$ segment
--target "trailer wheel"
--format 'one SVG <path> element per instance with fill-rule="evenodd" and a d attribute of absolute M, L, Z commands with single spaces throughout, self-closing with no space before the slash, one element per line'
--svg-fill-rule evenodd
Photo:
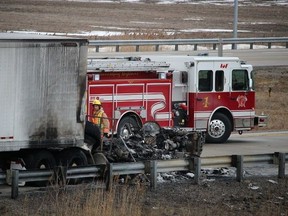
<path fill-rule="evenodd" d="M 60 152 L 59 156 L 60 164 L 61 165 L 65 167 L 71 167 L 84 166 L 88 164 L 88 160 L 84 152 L 79 149 L 75 148 L 70 148 L 72 149 L 67 149 Z M 66 183 L 71 184 L 76 184 L 81 183 L 82 180 L 80 179 L 71 179 Z"/>
<path fill-rule="evenodd" d="M 133 135 L 139 131 L 140 129 L 140 127 L 136 119 L 130 116 L 125 116 L 120 122 L 118 127 L 117 134 L 118 136 L 124 138 L 122 139 L 127 139 L 132 135 Z"/>
<path fill-rule="evenodd" d="M 39 151 L 33 151 L 32 153 L 28 153 L 24 158 L 24 161 L 28 169 L 52 169 L 56 166 L 56 162 L 54 157 L 51 152 L 45 150 L 41 150 Z"/>
<path fill-rule="evenodd" d="M 208 127 L 206 139 L 206 142 L 211 143 L 223 143 L 227 141 L 231 134 L 232 128 L 232 127 L 231 123 L 228 117 L 221 113 L 215 113 L 210 122 Z"/>
<path fill-rule="evenodd" d="M 56 165 L 56 161 L 52 153 L 46 150 L 38 150 L 40 151 L 35 151 L 27 153 L 25 157 L 23 159 L 25 163 L 27 169 L 53 169 Z M 33 182 L 32 185 L 41 186 L 45 186 L 50 182 L 46 181 L 39 181 L 37 182 Z"/>
<path fill-rule="evenodd" d="M 67 149 L 62 151 L 59 156 L 61 165 L 67 167 L 84 166 L 88 164 L 88 161 L 86 155 L 81 150 L 76 148 L 71 148 L 73 149 Z"/>

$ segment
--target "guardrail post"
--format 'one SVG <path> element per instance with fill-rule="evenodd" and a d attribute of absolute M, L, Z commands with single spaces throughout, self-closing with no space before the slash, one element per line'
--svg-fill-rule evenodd
<path fill-rule="evenodd" d="M 112 187 L 113 175 L 113 164 L 111 163 L 109 163 L 107 172 L 105 182 L 106 180 L 106 190 L 109 191 L 110 191 Z"/>
<path fill-rule="evenodd" d="M 232 43 L 231 47 L 233 51 L 234 50 L 237 50 L 237 44 L 236 43 Z"/>
<path fill-rule="evenodd" d="M 96 46 L 96 52 L 99 52 L 100 47 L 98 46 Z"/>
<path fill-rule="evenodd" d="M 195 183 L 198 184 L 200 183 L 201 167 L 201 159 L 198 157 L 194 157 L 194 173 L 195 171 L 194 175 Z"/>
<path fill-rule="evenodd" d="M 194 171 L 194 180 L 195 184 L 199 184 L 200 183 L 201 169 L 201 159 L 199 157 L 195 156 L 191 157 L 188 158 L 189 165 L 188 169 L 192 171 L 193 173 Z"/>
<path fill-rule="evenodd" d="M 243 180 L 243 156 L 241 155 L 237 155 L 237 165 L 236 163 L 237 167 L 236 165 L 237 173 L 236 179 L 239 183 L 240 182 Z"/>
<path fill-rule="evenodd" d="M 56 167 L 55 167 L 53 171 L 54 171 L 54 179 L 53 179 L 55 183 L 61 185 L 61 186 L 65 186 L 66 184 L 67 168 L 62 166 L 58 166 Z"/>
<path fill-rule="evenodd" d="M 279 153 L 278 158 L 279 162 L 278 171 L 278 178 L 285 178 L 285 161 L 286 163 L 285 158 L 285 153 Z"/>
<path fill-rule="evenodd" d="M 271 42 L 269 42 L 268 45 L 268 49 L 271 49 Z"/>
<path fill-rule="evenodd" d="M 253 43 L 250 43 L 250 49 L 253 49 Z"/>
<path fill-rule="evenodd" d="M 157 162 L 158 161 L 154 160 L 152 162 L 151 160 L 150 171 L 150 177 L 151 175 L 150 185 L 152 189 L 156 189 L 157 183 Z"/>
<path fill-rule="evenodd" d="M 155 45 L 155 51 L 159 51 L 159 45 Z"/>
<path fill-rule="evenodd" d="M 221 57 L 223 56 L 223 45 L 221 37 L 219 40 L 218 49 L 218 56 Z"/>
<path fill-rule="evenodd" d="M 232 155 L 232 166 L 235 167 L 236 167 L 236 179 L 239 183 L 240 182 L 243 180 L 243 156 L 241 155 Z"/>
<path fill-rule="evenodd" d="M 16 199 L 18 196 L 19 180 L 19 170 L 12 170 L 12 175 L 11 190 L 11 197 L 12 199 Z"/>
<path fill-rule="evenodd" d="M 194 51 L 197 51 L 197 46 L 199 45 L 195 44 L 194 45 Z"/>
<path fill-rule="evenodd" d="M 217 46 L 217 44 L 213 44 L 213 50 L 216 50 Z"/>
<path fill-rule="evenodd" d="M 118 45 L 116 45 L 116 52 L 119 52 L 120 50 L 120 46 Z"/>
<path fill-rule="evenodd" d="M 136 52 L 139 52 L 140 48 L 140 46 L 138 45 L 136 45 Z"/>
<path fill-rule="evenodd" d="M 178 51 L 178 44 L 175 45 L 175 50 L 173 51 Z"/>
<path fill-rule="evenodd" d="M 286 42 L 286 48 L 288 48 L 288 42 Z"/>

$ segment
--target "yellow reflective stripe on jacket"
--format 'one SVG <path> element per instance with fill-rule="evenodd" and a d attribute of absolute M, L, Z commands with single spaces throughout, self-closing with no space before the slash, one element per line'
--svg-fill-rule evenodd
<path fill-rule="evenodd" d="M 101 127 L 103 127 L 102 120 L 102 118 L 104 111 L 100 111 L 97 113 L 98 114 L 94 116 L 92 120 L 93 123 L 99 126 L 101 125 Z"/>
<path fill-rule="evenodd" d="M 109 133 L 110 127 L 110 123 L 108 119 L 106 114 L 105 114 L 104 110 L 100 110 L 96 115 L 95 113 L 93 119 L 92 117 L 92 122 L 100 127 L 101 132 L 102 136 L 104 133 Z"/>

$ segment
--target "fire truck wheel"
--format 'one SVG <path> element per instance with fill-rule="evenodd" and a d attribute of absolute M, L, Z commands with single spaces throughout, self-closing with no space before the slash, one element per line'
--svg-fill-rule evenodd
<path fill-rule="evenodd" d="M 123 139 L 127 139 L 132 135 L 136 133 L 140 130 L 140 128 L 135 118 L 134 118 L 130 116 L 126 116 L 120 121 L 117 132 L 117 135 L 122 137 Z"/>
<path fill-rule="evenodd" d="M 223 143 L 227 141 L 230 136 L 232 130 L 232 126 L 230 121 L 228 117 L 221 113 L 215 113 L 213 116 L 208 128 L 207 132 L 206 141 L 208 143 Z"/>

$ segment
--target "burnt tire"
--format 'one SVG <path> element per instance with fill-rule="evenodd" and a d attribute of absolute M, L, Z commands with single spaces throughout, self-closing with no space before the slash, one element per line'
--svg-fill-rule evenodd
<path fill-rule="evenodd" d="M 24 161 L 26 165 L 27 168 L 32 169 L 52 169 L 56 166 L 56 162 L 54 157 L 52 153 L 48 151 L 44 150 L 39 150 L 41 151 L 34 151 L 30 153 L 27 154 L 25 158 L 24 156 Z"/>
<path fill-rule="evenodd" d="M 68 168 L 88 165 L 88 160 L 85 154 L 81 149 L 75 148 L 70 148 L 72 149 L 67 149 L 60 152 L 59 157 L 60 165 L 65 167 Z M 82 179 L 70 179 L 66 182 L 69 184 L 77 184 L 82 182 Z M 65 176 L 68 177 L 69 177 L 69 175 Z"/>
<path fill-rule="evenodd" d="M 46 150 L 38 150 L 40 151 L 35 151 L 27 153 L 23 159 L 25 163 L 27 169 L 33 169 L 31 170 L 40 169 L 54 169 L 54 168 L 56 165 L 56 161 L 52 153 Z M 30 185 L 41 186 L 45 186 L 50 183 L 48 182 L 50 181 L 39 181 L 35 182 L 31 182 Z"/>
<path fill-rule="evenodd" d="M 227 141 L 231 134 L 232 130 L 232 126 L 231 122 L 228 117 L 221 113 L 215 113 L 212 118 L 209 124 L 207 129 L 206 140 L 207 143 L 223 143 Z"/>
<path fill-rule="evenodd" d="M 99 127 L 91 122 L 87 121 L 86 121 L 84 133 L 84 142 L 90 145 L 93 145 L 93 148 L 97 149 L 100 146 L 101 142 L 101 131 Z"/>
<path fill-rule="evenodd" d="M 117 136 L 120 137 L 124 138 L 122 139 L 127 139 L 132 135 L 133 135 L 138 132 L 139 132 L 140 128 L 140 127 L 137 121 L 134 117 L 130 116 L 125 116 L 120 122 L 118 126 L 117 132 Z"/>
<path fill-rule="evenodd" d="M 67 167 L 80 166 L 86 166 L 88 163 L 87 157 L 86 156 L 82 150 L 77 148 L 73 148 L 71 149 L 67 149 L 60 152 L 59 157 L 60 165 Z"/>

